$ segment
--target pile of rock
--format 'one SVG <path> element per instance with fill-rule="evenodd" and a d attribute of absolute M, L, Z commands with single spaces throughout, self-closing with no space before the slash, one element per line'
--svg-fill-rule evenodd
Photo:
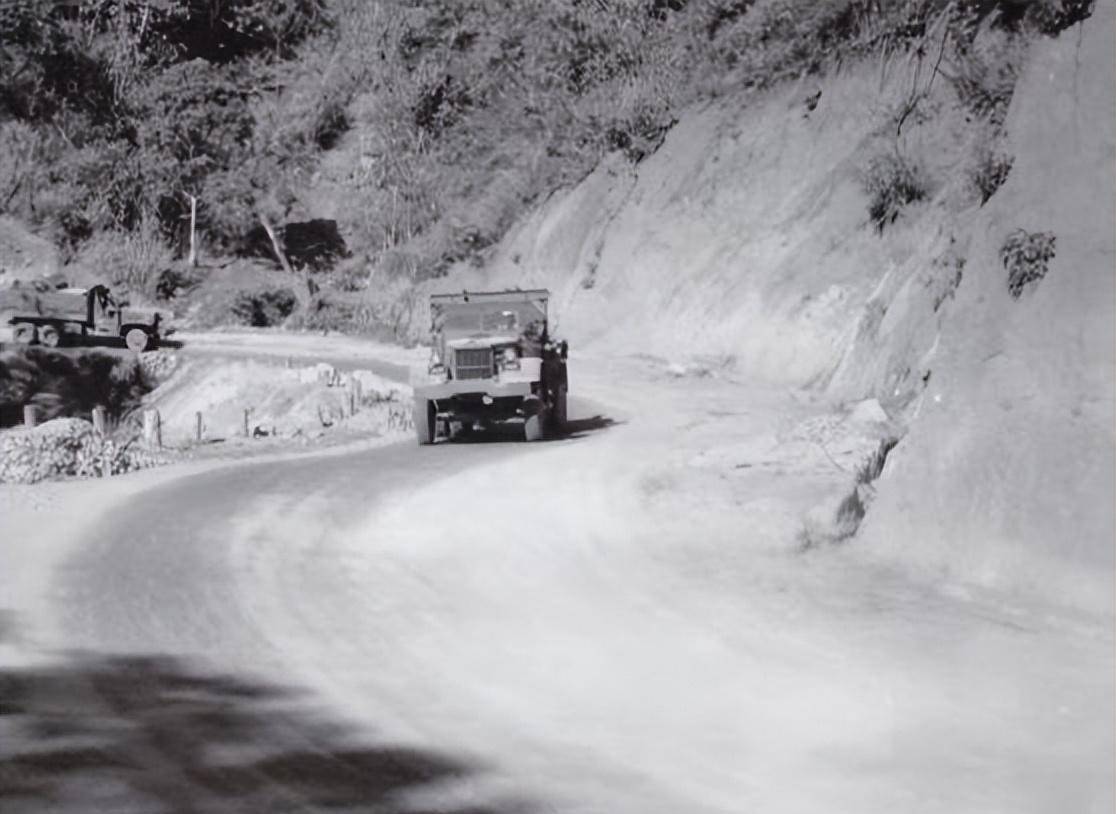
<path fill-rule="evenodd" d="M 164 350 L 141 353 L 138 358 L 140 367 L 144 375 L 152 382 L 161 382 L 170 376 L 177 367 L 178 359 L 177 354 Z"/>
<path fill-rule="evenodd" d="M 90 422 L 74 418 L 61 418 L 46 422 L 32 429 L 18 428 L 0 433 L 0 482 L 29 483 L 65 477 L 95 477 L 118 474 L 165 463 L 165 456 L 143 448 L 137 443 L 95 433 Z"/>

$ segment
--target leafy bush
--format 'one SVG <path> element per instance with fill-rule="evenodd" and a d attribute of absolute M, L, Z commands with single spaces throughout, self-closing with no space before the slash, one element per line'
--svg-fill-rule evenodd
<path fill-rule="evenodd" d="M 1029 4 L 1026 15 L 1026 21 L 1043 34 L 1054 35 L 1071 26 L 1091 16 L 1096 0 L 1037 0 Z"/>
<path fill-rule="evenodd" d="M 27 404 L 37 404 L 42 418 L 88 416 L 95 406 L 104 406 L 110 417 L 119 419 L 138 407 L 152 386 L 140 365 L 134 360 L 99 352 L 90 352 L 74 355 L 38 348 L 28 348 L 0 354 L 0 426 L 10 426 L 22 421 L 22 407 Z"/>
<path fill-rule="evenodd" d="M 153 220 L 145 220 L 138 229 L 124 234 L 109 232 L 100 233 L 90 245 L 98 249 L 95 258 L 115 289 L 147 294 L 154 293 L 155 285 L 161 273 L 173 265 L 173 252 L 166 243 Z"/>
<path fill-rule="evenodd" d="M 976 162 L 970 172 L 970 181 L 976 193 L 980 196 L 981 204 L 986 204 L 1007 179 L 1012 168 L 1014 160 L 1013 156 L 997 150 L 992 145 L 984 145 L 979 150 Z"/>
<path fill-rule="evenodd" d="M 1008 290 L 1012 297 L 1018 299 L 1029 285 L 1034 284 L 1043 279 L 1047 272 L 1049 261 L 1055 257 L 1056 236 L 1051 233 L 1041 232 L 1031 233 L 1018 228 L 1008 236 L 1000 251 L 1001 260 L 1008 273 Z"/>
<path fill-rule="evenodd" d="M 204 278 L 204 274 L 195 269 L 176 267 L 164 268 L 154 279 L 154 296 L 159 300 L 166 301 L 175 299 L 188 293 L 200 285 Z"/>
<path fill-rule="evenodd" d="M 315 330 L 353 330 L 357 328 L 358 305 L 351 301 L 334 296 L 320 295 L 313 298 L 307 307 L 293 318 L 292 323 L 294 327 Z"/>
<path fill-rule="evenodd" d="M 1009 33 L 993 32 L 971 44 L 956 48 L 943 74 L 949 80 L 960 100 L 975 117 L 985 119 L 996 128 L 1002 125 L 1025 61 L 1027 44 L 1024 38 Z"/>
<path fill-rule="evenodd" d="M 873 157 L 861 174 L 862 186 L 869 199 L 869 213 L 872 221 L 880 232 L 888 225 L 895 221 L 904 207 L 926 198 L 929 191 L 929 182 L 920 167 L 896 152 L 887 152 Z"/>
<path fill-rule="evenodd" d="M 230 309 L 233 316 L 240 323 L 256 327 L 266 327 L 280 324 L 295 311 L 299 301 L 294 291 L 286 287 L 272 289 L 243 291 L 236 294 Z"/>
<path fill-rule="evenodd" d="M 330 269 L 336 262 L 350 255 L 344 239 L 341 235 L 336 221 L 328 219 L 314 219 L 308 221 L 287 223 L 275 229 L 276 236 L 290 264 L 295 268 L 305 268 L 318 272 Z M 275 255 L 271 240 L 262 225 L 257 225 L 247 233 L 239 249 L 241 256 L 257 257 L 275 263 Z"/>

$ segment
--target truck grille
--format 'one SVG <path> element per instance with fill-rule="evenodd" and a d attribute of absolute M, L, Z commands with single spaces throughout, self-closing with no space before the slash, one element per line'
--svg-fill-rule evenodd
<path fill-rule="evenodd" d="M 494 356 L 492 348 L 483 348 L 481 349 L 456 349 L 454 361 L 454 375 L 457 380 L 491 378 L 494 373 Z"/>

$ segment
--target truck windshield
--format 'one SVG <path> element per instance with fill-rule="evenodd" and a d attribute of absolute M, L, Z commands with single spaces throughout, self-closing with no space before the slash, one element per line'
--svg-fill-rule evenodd
<path fill-rule="evenodd" d="M 486 334 L 518 334 L 529 324 L 540 320 L 541 316 L 538 311 L 530 306 L 517 304 L 499 304 L 480 307 L 461 305 L 442 309 L 440 314 L 435 314 L 435 324 L 436 328 L 455 335 Z"/>

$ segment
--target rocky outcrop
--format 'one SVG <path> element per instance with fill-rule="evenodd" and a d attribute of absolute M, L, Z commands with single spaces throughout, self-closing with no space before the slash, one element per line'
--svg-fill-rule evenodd
<path fill-rule="evenodd" d="M 0 482 L 19 483 L 33 483 L 44 480 L 68 477 L 96 477 L 119 474 L 164 463 L 165 456 L 144 449 L 135 442 L 97 434 L 89 422 L 74 418 L 61 418 L 46 422 L 34 428 L 17 428 L 0 432 Z"/>

